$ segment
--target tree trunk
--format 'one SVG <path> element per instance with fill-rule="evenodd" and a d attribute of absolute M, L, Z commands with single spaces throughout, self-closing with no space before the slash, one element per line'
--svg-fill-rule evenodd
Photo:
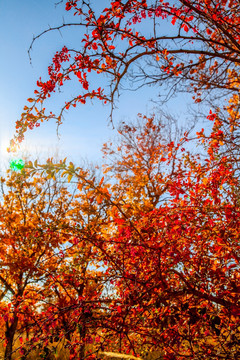
<path fill-rule="evenodd" d="M 15 314 L 13 320 L 13 321 L 10 326 L 8 322 L 7 321 L 6 326 L 5 337 L 7 341 L 7 343 L 4 356 L 4 360 L 11 360 L 12 356 L 13 344 L 14 337 L 17 327 L 18 322 L 18 318 Z"/>
<path fill-rule="evenodd" d="M 85 345 L 86 329 L 87 331 L 86 327 L 85 320 L 84 318 L 83 321 L 80 327 L 79 326 L 80 339 L 84 342 L 80 345 L 79 354 L 79 360 L 83 360 L 85 357 Z"/>

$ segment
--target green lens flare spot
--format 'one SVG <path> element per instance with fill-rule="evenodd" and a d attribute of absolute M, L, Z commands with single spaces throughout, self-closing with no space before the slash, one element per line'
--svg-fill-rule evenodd
<path fill-rule="evenodd" d="M 10 162 L 10 166 L 11 170 L 16 171 L 20 171 L 24 168 L 25 164 L 23 160 L 21 159 L 17 160 L 13 160 Z"/>

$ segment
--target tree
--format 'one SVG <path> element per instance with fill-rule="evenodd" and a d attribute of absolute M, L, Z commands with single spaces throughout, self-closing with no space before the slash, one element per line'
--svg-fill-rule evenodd
<path fill-rule="evenodd" d="M 67 214 L 69 210 L 71 195 L 58 183 L 44 177 L 37 176 L 33 177 L 23 171 L 22 173 L 10 172 L 6 180 L 2 178 L 3 199 L 0 205 L 0 235 L 1 241 L 0 248 L 0 285 L 2 293 L 1 300 L 5 306 L 1 308 L 2 321 L 4 321 L 5 331 L 3 337 L 5 341 L 5 359 L 10 360 L 12 355 L 14 338 L 18 330 L 29 332 L 29 327 L 35 323 L 39 307 L 44 300 L 45 294 L 48 290 L 48 282 L 54 270 L 58 268 L 62 260 L 58 253 L 64 249 L 64 244 L 68 239 L 68 235 L 62 232 L 62 228 L 67 225 Z M 23 339 L 19 334 L 20 342 Z"/>
<path fill-rule="evenodd" d="M 139 135 L 139 128 L 126 126 L 120 144 L 114 145 L 113 149 L 118 148 L 119 157 L 112 166 L 118 181 L 125 188 L 123 210 L 131 205 L 137 196 L 135 212 L 127 216 L 117 212 L 115 221 L 119 228 L 113 236 L 115 260 L 120 268 L 110 266 L 109 272 L 116 278 L 115 283 L 119 304 L 118 313 L 113 314 L 112 321 L 118 322 L 122 349 L 138 352 L 144 344 L 146 350 L 161 350 L 164 359 L 181 359 L 185 358 L 198 359 L 237 359 L 240 353 L 239 342 L 239 318 L 240 314 L 239 281 L 239 177 L 237 165 L 230 156 L 224 156 L 221 149 L 224 145 L 217 129 L 213 129 L 211 136 L 203 142 L 208 149 L 204 163 L 198 156 L 191 155 L 180 145 L 183 156 L 175 159 L 175 151 L 171 152 L 166 168 L 171 171 L 171 161 L 176 160 L 176 172 L 159 179 L 159 162 L 166 162 L 166 158 L 158 159 L 157 152 L 164 146 L 157 140 L 153 161 L 143 161 L 149 154 L 149 147 L 143 145 L 151 144 L 160 137 L 160 127 L 154 126 L 153 119 L 147 119 L 141 128 L 150 129 Z M 143 197 L 139 190 L 150 186 L 152 190 L 151 199 L 158 198 L 152 209 L 143 206 L 149 194 L 145 191 Z M 157 187 L 153 188 L 151 178 L 144 184 L 145 175 L 155 174 Z M 165 185 L 165 191 L 158 195 L 162 180 Z M 110 146 L 108 150 L 110 157 L 116 155 Z"/>
<path fill-rule="evenodd" d="M 165 3 L 161 0 L 156 2 L 131 0 L 125 1 L 113 1 L 99 13 L 88 1 L 73 0 L 66 2 L 66 11 L 72 12 L 78 21 L 48 29 L 34 39 L 33 42 L 40 36 L 50 31 L 63 29 L 68 26 L 83 27 L 86 32 L 82 39 L 82 46 L 73 50 L 66 46 L 54 55 L 52 65 L 48 67 L 49 78 L 44 81 L 40 79 L 37 83 L 38 88 L 35 92 L 35 97 L 28 99 L 31 104 L 25 107 L 20 120 L 16 122 L 17 135 L 15 140 L 21 141 L 26 130 L 40 125 L 41 122 L 54 117 L 60 125 L 64 110 L 79 104 L 85 104 L 88 99 L 96 98 L 105 103 L 111 104 L 111 117 L 114 107 L 115 99 L 118 95 L 120 90 L 129 81 L 137 82 L 136 87 L 152 84 L 166 84 L 167 96 L 178 91 L 193 91 L 195 101 L 199 102 L 205 98 L 209 98 L 212 103 L 218 98 L 238 96 L 239 92 L 239 32 L 239 16 L 240 10 L 238 1 L 220 1 L 216 0 L 192 1 L 179 0 Z M 73 99 L 67 99 L 59 114 L 47 114 L 44 106 L 45 100 L 55 92 L 58 86 L 62 87 L 67 81 L 76 79 L 80 84 L 80 91 Z M 102 89 L 103 75 L 108 77 L 108 85 L 106 89 Z M 91 73 L 95 73 L 94 84 L 91 83 Z"/>
<path fill-rule="evenodd" d="M 62 166 L 66 174 L 75 175 L 79 182 L 80 190 L 84 183 L 88 188 L 89 198 L 98 206 L 106 208 L 106 220 L 99 229 L 99 236 L 94 238 L 94 244 L 102 254 L 101 259 L 107 267 L 105 273 L 114 290 L 105 301 L 108 305 L 107 315 L 101 325 L 101 345 L 106 346 L 107 339 L 108 350 L 123 352 L 132 352 L 136 356 L 141 352 L 157 350 L 164 359 L 237 359 L 239 355 L 239 319 L 240 313 L 239 300 L 239 183 L 238 162 L 228 155 L 235 152 L 235 142 L 228 143 L 227 153 L 223 149 L 226 145 L 219 128 L 218 114 L 212 114 L 210 120 L 214 120 L 212 132 L 209 137 L 204 137 L 202 132 L 197 133 L 199 138 L 196 144 L 204 154 L 203 159 L 198 155 L 192 155 L 185 148 L 190 140 L 187 133 L 177 142 L 164 139 L 164 123 L 153 118 L 142 117 L 139 122 L 131 125 L 123 125 L 119 132 L 120 136 L 119 143 L 105 144 L 104 151 L 108 158 L 108 163 L 105 167 L 105 172 L 112 174 L 111 181 L 107 186 L 104 179 L 99 182 L 95 179 L 87 180 L 79 168 L 62 164 L 54 165 L 57 170 Z"/>
<path fill-rule="evenodd" d="M 82 178 L 78 182 L 78 194 L 72 188 L 69 192 L 61 182 L 51 180 L 50 176 L 56 176 L 53 166 L 50 171 L 46 165 L 42 165 L 48 174 L 36 172 L 32 174 L 26 169 L 20 173 L 10 172 L 7 180 L 2 179 L 3 193 L 3 199 L 0 205 L 1 217 L 1 264 L 0 281 L 2 293 L 1 298 L 1 321 L 4 325 L 5 330 L 2 336 L 6 346 L 5 359 L 10 360 L 14 351 L 19 350 L 24 360 L 33 349 L 41 348 L 42 356 L 47 356 L 57 348 L 59 344 L 69 349 L 71 359 L 82 358 L 86 356 L 90 356 L 95 349 L 88 349 L 99 335 L 99 331 L 104 327 L 105 318 L 110 317 L 106 314 L 107 304 L 111 301 L 107 289 L 109 279 L 103 268 L 103 261 L 107 260 L 103 255 L 108 245 L 104 243 L 107 221 L 105 208 L 107 202 L 92 188 L 96 183 L 102 190 L 106 185 L 96 180 L 90 171 L 82 170 Z M 18 338 L 21 343 L 20 349 L 13 348 L 14 342 Z M 25 331 L 27 336 L 22 336 Z"/>
<path fill-rule="evenodd" d="M 97 179 L 81 168 L 65 161 L 53 165 L 50 159 L 46 165 L 32 164 L 27 165 L 32 174 L 40 170 L 52 176 L 59 171 L 70 180 L 76 177 L 81 200 L 73 212 L 76 225 L 68 229 L 71 243 L 76 235 L 85 250 L 68 250 L 69 257 L 79 259 L 71 267 L 62 261 L 61 286 L 54 275 L 49 298 L 56 307 L 57 319 L 71 311 L 65 304 L 76 304 L 76 312 L 71 315 L 72 323 L 81 321 L 81 328 L 76 336 L 75 325 L 70 329 L 59 323 L 55 330 L 64 329 L 65 333 L 73 329 L 74 336 L 69 339 L 73 347 L 73 356 L 92 357 L 94 352 L 86 353 L 87 331 L 94 336 L 96 354 L 104 349 L 131 352 L 136 356 L 142 351 L 158 350 L 164 359 L 238 359 L 240 354 L 239 307 L 239 147 L 239 1 L 176 1 L 169 3 L 130 0 L 126 2 L 114 1 L 98 15 L 89 2 L 73 0 L 66 3 L 66 10 L 75 12 L 80 21 L 77 25 L 87 28 L 80 49 L 64 48 L 54 56 L 47 81 L 39 80 L 37 91 L 17 124 L 17 139 L 21 141 L 26 130 L 50 118 L 56 118 L 59 124 L 64 110 L 79 103 L 85 104 L 88 98 L 96 98 L 114 107 L 114 101 L 121 87 L 134 76 L 140 86 L 151 83 L 172 85 L 171 91 L 192 90 L 195 102 L 203 101 L 206 95 L 217 100 L 206 115 L 210 128 L 198 132 L 192 143 L 203 155 L 194 155 L 188 150 L 191 139 L 188 132 L 174 138 L 164 135 L 167 128 L 164 122 L 142 116 L 138 124 L 124 124 L 119 131 L 120 143 L 104 145 L 104 152 L 110 162 L 106 164 L 104 171 L 111 179 Z M 67 102 L 58 115 L 45 113 L 44 102 L 57 88 L 73 78 L 79 81 L 83 91 Z M 106 91 L 97 85 L 91 88 L 89 73 L 95 72 L 101 81 L 103 75 L 107 76 L 109 87 Z M 103 272 L 89 272 L 90 281 L 85 280 L 85 269 L 89 250 L 94 265 L 103 265 Z M 86 322 L 86 304 L 93 304 L 94 299 L 96 306 Z M 100 274 L 101 282 L 98 294 L 92 282 Z M 152 25 L 151 34 L 144 34 L 143 22 Z M 171 32 L 163 33 L 160 24 L 172 26 Z M 46 325 L 45 339 L 53 329 L 51 322 Z M 81 298 L 77 298 L 79 282 L 83 283 Z M 89 296 L 84 294 L 88 283 L 90 291 Z M 46 307 L 46 313 L 53 311 L 53 307 Z M 73 25 L 64 23 L 58 29 Z M 94 325 L 100 336 L 92 331 Z M 112 290 L 105 294 L 108 285 Z"/>

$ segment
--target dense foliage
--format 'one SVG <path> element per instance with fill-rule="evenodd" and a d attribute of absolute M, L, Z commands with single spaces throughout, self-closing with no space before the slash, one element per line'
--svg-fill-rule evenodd
<path fill-rule="evenodd" d="M 151 352 L 165 360 L 178 359 L 238 359 L 240 355 L 240 275 L 239 260 L 240 256 L 239 233 L 240 222 L 239 171 L 239 16 L 239 1 L 174 1 L 169 3 L 131 0 L 112 2 L 98 14 L 88 2 L 72 0 L 66 3 L 66 11 L 72 11 L 86 30 L 80 49 L 64 48 L 54 56 L 53 63 L 49 68 L 49 80 L 38 80 L 38 88 L 18 123 L 16 139 L 21 141 L 26 130 L 50 118 L 56 118 L 60 124 L 63 111 L 90 98 L 97 98 L 114 106 L 114 100 L 122 84 L 134 78 L 140 86 L 150 82 L 171 84 L 173 91 L 192 88 L 194 101 L 199 102 L 213 99 L 212 108 L 205 113 L 208 124 L 207 132 L 203 129 L 193 138 L 188 131 L 180 135 L 164 115 L 150 117 L 139 115 L 137 121 L 120 127 L 118 140 L 103 145 L 105 160 L 103 174 L 62 162 L 54 163 L 51 159 L 44 165 L 30 163 L 20 174 L 10 173 L 6 182 L 8 189 L 2 200 L 0 229 L 1 243 L 1 314 L 5 331 L 2 335 L 6 342 L 5 360 L 10 360 L 14 335 L 28 331 L 27 339 L 22 337 L 21 358 L 25 359 L 30 350 L 41 346 L 44 357 L 60 345 L 68 348 L 70 359 L 96 358 L 114 352 L 145 358 Z M 44 102 L 60 86 L 75 78 L 80 82 L 83 91 L 65 104 L 59 115 L 45 113 Z M 89 77 L 91 72 L 108 77 L 109 87 L 105 90 L 93 87 Z M 73 191 L 53 179 L 59 171 L 63 179 L 76 182 L 77 188 Z M 172 26 L 172 30 L 165 34 L 161 23 Z"/>

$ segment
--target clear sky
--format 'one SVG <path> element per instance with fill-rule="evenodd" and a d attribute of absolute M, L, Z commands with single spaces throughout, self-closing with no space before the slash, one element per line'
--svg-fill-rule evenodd
<path fill-rule="evenodd" d="M 66 22 L 71 19 L 69 14 L 65 11 L 63 4 L 55 6 L 56 0 L 14 0 L 8 1 L 0 0 L 0 73 L 1 77 L 0 88 L 0 165 L 10 156 L 6 154 L 6 148 L 9 144 L 9 139 L 13 137 L 15 120 L 19 119 L 27 98 L 33 96 L 33 92 L 36 87 L 36 81 L 41 75 L 43 79 L 47 76 L 47 68 L 55 52 L 71 42 L 81 44 L 80 34 L 70 30 L 63 31 L 61 36 L 60 32 L 49 33 L 35 42 L 32 52 L 32 65 L 29 60 L 28 51 L 33 37 L 50 26 L 60 25 L 64 16 Z M 100 148 L 102 144 L 115 134 L 108 122 L 109 107 L 103 107 L 98 101 L 70 110 L 65 116 L 65 122 L 60 128 L 60 141 L 56 136 L 56 125 L 54 121 L 46 123 L 39 128 L 28 132 L 22 148 L 35 158 L 36 156 L 45 157 L 53 156 L 57 151 L 61 158 L 67 156 L 69 160 L 76 162 L 81 158 L 86 158 L 95 161 L 101 158 Z M 157 88 L 149 88 L 134 92 L 127 92 L 123 93 L 118 104 L 118 108 L 114 116 L 114 123 L 117 127 L 118 121 L 134 119 L 138 113 L 152 112 L 153 104 L 148 100 L 157 95 Z M 54 107 L 64 103 L 64 93 L 60 96 L 55 95 L 50 101 L 50 106 Z M 106 0 L 92 0 L 103 6 L 109 2 Z M 71 96 L 71 87 L 66 95 Z"/>

